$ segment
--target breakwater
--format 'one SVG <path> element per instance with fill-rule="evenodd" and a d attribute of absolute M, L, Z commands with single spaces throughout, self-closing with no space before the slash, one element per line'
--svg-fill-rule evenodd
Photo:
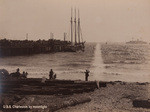
<path fill-rule="evenodd" d="M 39 40 L 35 41 L 31 40 L 13 40 L 1 39 L 0 42 L 0 54 L 1 58 L 3 56 L 12 56 L 25 55 L 29 55 L 43 53 L 60 52 L 65 51 L 66 47 L 71 44 L 69 43 L 71 42 L 58 40 L 53 39 L 45 40 Z"/>

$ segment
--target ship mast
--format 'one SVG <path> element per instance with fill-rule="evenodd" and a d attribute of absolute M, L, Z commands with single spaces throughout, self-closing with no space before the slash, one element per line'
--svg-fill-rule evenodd
<path fill-rule="evenodd" d="M 73 26 L 72 13 L 72 7 L 71 10 L 71 22 L 70 20 L 71 24 L 71 44 L 73 44 Z"/>
<path fill-rule="evenodd" d="M 66 35 L 68 34 L 64 32 L 64 41 L 66 41 Z"/>
<path fill-rule="evenodd" d="M 28 33 L 26 33 L 26 40 L 28 40 Z"/>
<path fill-rule="evenodd" d="M 80 44 L 80 20 L 79 13 L 79 9 L 78 11 L 78 41 Z"/>
<path fill-rule="evenodd" d="M 75 46 L 77 44 L 77 40 L 76 33 L 76 8 L 75 11 L 75 17 L 74 21 L 75 25 Z"/>

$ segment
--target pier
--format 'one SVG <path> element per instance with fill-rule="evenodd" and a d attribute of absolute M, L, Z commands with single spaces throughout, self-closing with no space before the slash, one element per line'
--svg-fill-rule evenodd
<path fill-rule="evenodd" d="M 29 55 L 43 53 L 61 52 L 65 51 L 65 49 L 69 44 L 70 46 L 70 42 L 68 41 L 64 41 L 52 39 L 46 40 L 39 40 L 35 41 L 31 40 L 11 40 L 4 39 L 0 40 L 0 57 L 7 56 L 12 56 L 25 55 Z"/>

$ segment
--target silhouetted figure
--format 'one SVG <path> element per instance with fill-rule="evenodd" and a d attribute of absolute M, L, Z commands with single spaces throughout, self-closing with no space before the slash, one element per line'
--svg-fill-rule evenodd
<path fill-rule="evenodd" d="M 23 72 L 22 77 L 25 78 L 26 78 L 26 75 L 24 71 Z"/>
<path fill-rule="evenodd" d="M 25 74 L 27 79 L 28 73 L 26 72 Z"/>
<path fill-rule="evenodd" d="M 20 73 L 20 69 L 18 68 L 17 67 L 16 73 Z"/>
<path fill-rule="evenodd" d="M 21 76 L 19 67 L 18 69 L 17 67 L 16 72 L 12 73 L 10 73 L 10 75 L 11 77 L 20 78 Z"/>
<path fill-rule="evenodd" d="M 23 73 L 21 77 L 23 78 L 27 78 L 27 74 L 29 74 L 27 72 L 23 71 Z"/>
<path fill-rule="evenodd" d="M 56 73 L 53 78 L 54 79 L 56 79 Z"/>
<path fill-rule="evenodd" d="M 17 68 L 16 72 L 16 76 L 18 79 L 21 75 L 20 70 L 21 69 Z"/>
<path fill-rule="evenodd" d="M 53 70 L 51 69 L 49 73 L 49 79 L 52 79 L 53 78 L 53 74 L 54 74 Z"/>
<path fill-rule="evenodd" d="M 85 75 L 85 81 L 88 81 L 88 77 L 90 72 L 89 72 L 87 69 L 85 73 L 84 71 Z"/>

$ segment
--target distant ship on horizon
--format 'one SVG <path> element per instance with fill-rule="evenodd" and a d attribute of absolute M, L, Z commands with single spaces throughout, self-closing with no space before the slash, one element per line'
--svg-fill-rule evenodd
<path fill-rule="evenodd" d="M 142 40 L 138 40 L 140 39 L 134 40 L 132 37 L 132 40 L 128 42 L 125 43 L 128 44 L 146 44 L 148 43 Z"/>

